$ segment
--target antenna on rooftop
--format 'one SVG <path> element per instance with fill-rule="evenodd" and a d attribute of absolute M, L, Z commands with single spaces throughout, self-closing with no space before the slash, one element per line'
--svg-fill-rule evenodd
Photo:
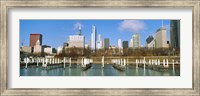
<path fill-rule="evenodd" d="M 163 27 L 163 19 L 162 21 L 162 29 Z"/>

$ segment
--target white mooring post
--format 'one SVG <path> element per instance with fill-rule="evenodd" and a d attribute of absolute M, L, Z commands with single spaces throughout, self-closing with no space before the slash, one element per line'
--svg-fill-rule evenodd
<path fill-rule="evenodd" d="M 104 56 L 102 56 L 102 68 L 104 68 Z"/>
<path fill-rule="evenodd" d="M 145 70 L 146 64 L 145 66 L 146 61 L 145 60 L 145 56 L 143 60 L 144 68 Z"/>
<path fill-rule="evenodd" d="M 158 65 L 160 65 L 160 59 L 158 59 L 157 63 L 158 61 Z"/>
<path fill-rule="evenodd" d="M 151 60 L 149 58 L 149 65 L 151 65 Z"/>
<path fill-rule="evenodd" d="M 42 66 L 44 66 L 44 57 L 42 60 Z"/>
<path fill-rule="evenodd" d="M 165 59 L 163 59 L 163 65 L 165 68 Z"/>
<path fill-rule="evenodd" d="M 123 60 L 122 62 L 122 58 L 121 57 L 120 65 L 122 66 Z"/>
<path fill-rule="evenodd" d="M 138 62 L 139 62 L 136 58 L 136 68 L 138 68 Z"/>
<path fill-rule="evenodd" d="M 174 58 L 172 61 L 173 71 L 174 69 Z"/>
<path fill-rule="evenodd" d="M 167 58 L 166 60 L 167 66 L 165 67 L 169 67 L 169 63 Z"/>
<path fill-rule="evenodd" d="M 124 59 L 124 62 L 123 66 L 126 66 L 126 59 Z"/>
<path fill-rule="evenodd" d="M 53 57 L 52 64 L 55 64 L 55 59 Z"/>
<path fill-rule="evenodd" d="M 69 61 L 70 66 L 68 67 L 71 67 L 71 58 L 70 56 Z"/>
<path fill-rule="evenodd" d="M 155 65 L 158 65 L 158 61 L 159 60 L 155 59 Z"/>
<path fill-rule="evenodd" d="M 65 56 L 63 61 L 64 63 L 64 69 L 65 67 Z"/>
<path fill-rule="evenodd" d="M 27 68 L 29 62 L 29 58 L 27 56 L 24 60 L 26 64 L 25 68 Z"/>
<path fill-rule="evenodd" d="M 37 65 L 38 67 L 39 58 L 37 56 L 36 60 L 37 58 L 36 62 L 37 60 Z"/>

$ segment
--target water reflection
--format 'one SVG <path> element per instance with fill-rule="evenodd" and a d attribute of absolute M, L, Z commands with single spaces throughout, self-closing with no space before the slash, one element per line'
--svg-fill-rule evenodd
<path fill-rule="evenodd" d="M 31 67 L 30 65 L 27 69 L 25 68 L 20 68 L 20 75 L 23 76 L 180 76 L 180 69 L 170 69 L 163 71 L 148 69 L 146 69 L 138 67 L 138 68 L 133 65 L 128 65 L 125 71 L 120 71 L 112 67 L 113 66 L 109 64 L 105 64 L 104 68 L 101 67 L 101 64 L 93 64 L 91 68 L 85 71 L 82 71 L 80 64 L 72 64 L 72 66 L 71 67 L 67 66 L 64 69 L 61 65 L 61 67 L 53 68 L 43 68 L 40 66 L 37 67 L 33 66 Z"/>

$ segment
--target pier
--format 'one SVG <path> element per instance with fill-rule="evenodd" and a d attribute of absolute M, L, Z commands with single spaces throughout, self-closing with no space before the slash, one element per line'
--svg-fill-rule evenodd
<path fill-rule="evenodd" d="M 80 58 L 64 57 L 60 58 L 54 57 L 55 58 L 49 57 L 50 58 L 44 57 L 24 58 L 24 60 L 19 62 L 21 67 L 26 69 L 30 68 L 33 68 L 42 67 L 43 70 L 51 70 L 63 68 L 61 69 L 65 70 L 66 68 L 70 70 L 69 71 L 72 69 L 81 69 L 82 71 L 86 71 L 91 69 L 93 64 L 100 64 L 99 68 L 103 70 L 105 69 L 108 64 L 112 66 L 113 68 L 113 69 L 123 72 L 130 68 L 143 69 L 144 73 L 147 69 L 149 70 L 162 71 L 174 70 L 177 68 L 181 69 L 180 68 L 180 63 L 179 59 L 173 58 L 151 58 L 147 57 L 131 58 L 126 57 L 125 59 L 124 57 L 112 58 L 103 56 L 99 58 L 94 58 L 78 57 Z"/>

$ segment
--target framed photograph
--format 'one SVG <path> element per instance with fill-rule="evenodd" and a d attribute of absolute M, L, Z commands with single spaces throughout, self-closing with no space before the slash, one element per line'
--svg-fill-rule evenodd
<path fill-rule="evenodd" d="M 0 65 L 1 95 L 52 95 L 142 95 L 191 95 L 200 96 L 199 88 L 200 84 L 199 73 L 199 48 L 199 25 L 200 1 L 196 0 L 190 1 L 191 0 L 171 1 L 166 0 L 156 1 L 136 1 L 122 0 L 111 1 L 107 0 L 101 1 L 86 1 L 78 0 L 74 1 L 66 0 L 53 0 L 49 1 L 45 0 L 37 1 L 6 0 L 1 2 L 1 16 L 0 55 Z"/>

